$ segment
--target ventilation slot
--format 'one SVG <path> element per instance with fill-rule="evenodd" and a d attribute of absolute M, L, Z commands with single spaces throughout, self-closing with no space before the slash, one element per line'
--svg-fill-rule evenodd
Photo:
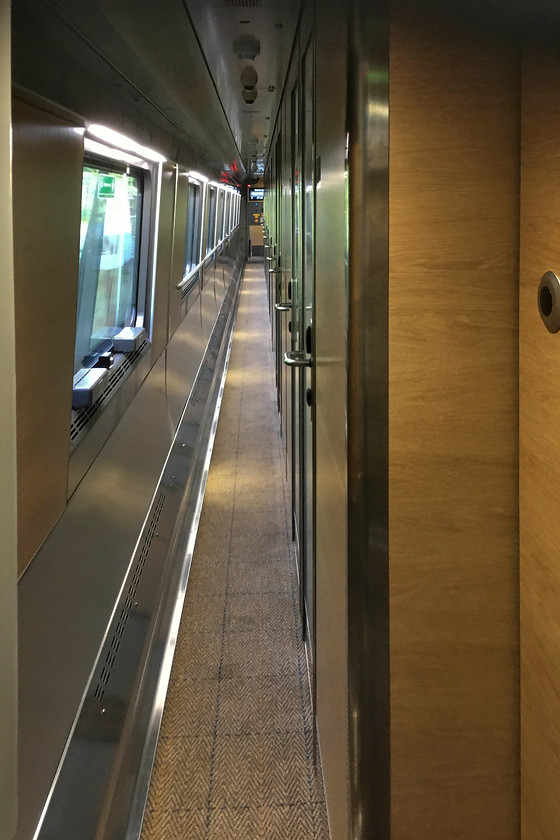
<path fill-rule="evenodd" d="M 104 700 L 105 689 L 109 682 L 112 671 L 129 616 L 135 604 L 134 600 L 150 548 L 157 533 L 157 528 L 165 500 L 165 493 L 161 491 L 156 501 L 140 553 L 137 558 L 125 598 L 120 608 L 116 625 L 105 657 L 94 693 L 94 697 L 100 704 Z"/>
<path fill-rule="evenodd" d="M 229 8 L 262 8 L 262 0 L 225 0 L 225 6 Z"/>
<path fill-rule="evenodd" d="M 105 388 L 93 405 L 87 408 L 73 411 L 70 436 L 71 446 L 75 446 L 82 434 L 100 412 L 115 390 L 128 375 L 136 363 L 149 346 L 149 342 L 145 339 L 138 349 L 130 354 L 123 355 L 117 364 L 111 369 L 107 378 Z"/>
<path fill-rule="evenodd" d="M 189 282 L 182 288 L 181 293 L 181 302 L 185 299 L 194 287 L 198 284 L 199 280 L 199 274 L 197 271 L 197 274 L 193 276 Z"/>

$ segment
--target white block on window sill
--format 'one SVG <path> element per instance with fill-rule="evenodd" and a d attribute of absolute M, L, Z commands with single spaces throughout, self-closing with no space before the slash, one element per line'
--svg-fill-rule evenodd
<path fill-rule="evenodd" d="M 114 349 L 115 352 L 130 353 L 138 349 L 142 343 L 145 337 L 145 329 L 142 327 L 127 327 L 123 329 L 113 337 Z"/>
<path fill-rule="evenodd" d="M 94 403 L 103 389 L 103 380 L 108 376 L 108 370 L 104 368 L 90 368 L 85 374 L 73 387 L 72 403 L 72 409 L 79 409 L 88 407 Z"/>

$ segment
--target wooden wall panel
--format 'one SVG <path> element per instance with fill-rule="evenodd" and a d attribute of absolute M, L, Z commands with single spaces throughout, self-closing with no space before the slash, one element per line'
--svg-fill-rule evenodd
<path fill-rule="evenodd" d="M 560 424 L 560 334 L 553 335 L 546 330 L 537 312 L 537 289 L 542 273 L 551 269 L 560 275 L 560 59 L 539 49 L 525 54 L 522 76 L 522 146 L 520 296 L 520 543 L 521 565 L 521 714 L 522 772 L 522 840 L 556 840 L 560 831 L 560 449 L 558 431 Z"/>
<path fill-rule="evenodd" d="M 18 539 L 19 571 L 23 570 L 63 510 L 66 503 L 70 434 L 73 368 L 77 302 L 80 214 L 83 155 L 83 133 L 76 121 L 17 98 L 13 102 L 13 185 L 18 457 Z"/>
<path fill-rule="evenodd" d="M 391 712 L 391 837 L 397 840 L 515 840 L 519 831 L 519 747 L 517 441 L 517 358 L 519 147 L 519 72 L 517 52 L 478 33 L 416 18 L 397 3 L 391 27 L 390 96 L 389 491 Z"/>

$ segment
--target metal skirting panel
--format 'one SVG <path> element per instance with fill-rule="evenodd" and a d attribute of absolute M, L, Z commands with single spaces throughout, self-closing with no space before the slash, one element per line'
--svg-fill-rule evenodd
<path fill-rule="evenodd" d="M 72 498 L 65 513 L 19 583 L 20 646 L 20 801 L 17 839 L 113 836 L 96 834 L 99 818 L 107 828 L 114 815 L 105 812 L 109 794 L 123 777 L 130 781 L 129 769 L 122 774 L 117 768 L 137 766 L 142 747 L 127 740 L 141 727 L 131 713 L 135 709 L 148 718 L 145 677 L 154 667 L 145 656 L 152 643 L 164 651 L 160 623 L 169 580 L 178 577 L 170 555 L 177 513 L 198 468 L 200 450 L 199 425 L 207 419 L 204 396 L 217 387 L 214 374 L 223 360 L 224 350 L 219 337 L 232 323 L 227 314 L 237 293 L 240 264 L 236 265 L 222 309 L 211 290 L 204 290 L 206 317 L 188 317 L 181 325 Z M 61 784 L 65 778 L 84 787 L 67 797 Z M 190 394 L 197 393 L 196 402 L 185 401 L 185 386 L 196 379 Z M 204 353 L 204 330 L 215 323 L 215 328 Z M 58 819 L 68 820 L 72 827 L 60 827 Z M 161 471 L 171 445 L 171 455 L 162 475 Z M 173 383 L 174 397 L 169 401 L 169 384 Z M 129 708 L 128 701 L 138 695 L 139 699 Z M 173 440 L 184 407 L 178 436 Z"/>
<path fill-rule="evenodd" d="M 105 838 L 138 837 L 172 656 L 176 627 L 184 598 L 208 466 L 208 450 L 216 429 L 216 405 L 222 392 L 238 289 L 232 282 L 209 343 L 162 474 L 145 527 L 127 573 L 42 820 L 37 836 L 38 840 L 53 840 L 60 837 Z"/>

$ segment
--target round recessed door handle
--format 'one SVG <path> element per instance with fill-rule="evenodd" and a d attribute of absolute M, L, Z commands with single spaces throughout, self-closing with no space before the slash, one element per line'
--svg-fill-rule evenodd
<path fill-rule="evenodd" d="M 557 333 L 560 329 L 560 280 L 556 274 L 552 271 L 548 271 L 542 276 L 538 289 L 537 302 L 540 316 L 547 329 L 552 333 Z"/>

